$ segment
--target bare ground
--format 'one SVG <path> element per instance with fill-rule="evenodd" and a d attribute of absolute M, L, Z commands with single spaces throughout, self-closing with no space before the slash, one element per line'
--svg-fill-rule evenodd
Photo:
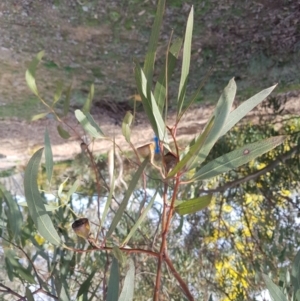
<path fill-rule="evenodd" d="M 16 119 L 0 120 L 0 154 L 3 156 L 0 159 L 0 169 L 6 169 L 15 166 L 24 166 L 33 153 L 39 148 L 43 146 L 45 129 L 48 128 L 55 162 L 74 158 L 77 154 L 81 152 L 80 144 L 82 138 L 85 134 L 73 115 L 69 114 L 63 121 L 73 129 L 73 136 L 67 140 L 62 139 L 59 135 L 56 128 L 58 124 L 54 119 L 44 119 L 33 122 L 29 122 Z M 188 141 L 201 131 L 206 122 L 213 110 L 213 106 L 209 105 L 205 105 L 200 107 L 195 106 L 188 111 L 186 115 L 182 118 L 177 134 L 178 140 Z M 99 125 L 106 136 L 112 138 L 114 137 L 117 144 L 124 151 L 130 149 L 122 134 L 121 125 L 116 123 L 115 119 L 110 117 L 108 112 L 101 112 L 96 108 L 94 108 L 94 118 Z M 154 136 L 153 131 L 148 123 L 146 122 L 147 118 L 143 112 L 138 112 L 136 118 L 136 124 L 132 127 L 131 140 L 136 147 L 151 142 Z M 279 96 L 284 102 L 284 112 L 281 116 L 276 118 L 279 124 L 287 116 L 300 114 L 300 92 L 290 92 L 287 94 Z M 261 120 L 258 116 L 264 116 L 272 119 L 272 110 L 260 106 L 250 113 L 245 120 L 249 120 L 253 123 L 257 123 Z M 112 143 L 107 140 L 99 139 L 90 144 L 91 150 L 95 153 L 105 153 L 112 147 Z M 171 127 L 175 120 L 175 113 L 173 112 L 168 120 L 167 124 Z"/>

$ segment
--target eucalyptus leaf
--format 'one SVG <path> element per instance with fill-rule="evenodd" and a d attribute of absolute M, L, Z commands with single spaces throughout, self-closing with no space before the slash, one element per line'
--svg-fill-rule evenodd
<path fill-rule="evenodd" d="M 134 288 L 135 274 L 135 270 L 134 261 L 130 258 L 128 261 L 128 265 L 129 267 L 127 273 L 125 277 L 124 284 L 119 298 L 118 301 L 132 301 L 134 296 Z"/>
<path fill-rule="evenodd" d="M 70 134 L 64 129 L 63 128 L 61 125 L 58 125 L 57 128 L 59 135 L 64 139 L 68 139 L 70 138 Z"/>
<path fill-rule="evenodd" d="M 164 142 L 167 148 L 168 141 L 167 136 L 166 126 L 163 120 L 162 116 L 160 112 L 153 94 L 150 89 L 149 84 L 145 75 L 139 65 L 137 61 L 134 62 L 136 63 L 135 70 L 135 74 L 138 91 L 142 99 L 143 106 L 146 114 L 155 133 L 159 140 Z"/>
<path fill-rule="evenodd" d="M 53 164 L 54 166 L 52 150 L 49 135 L 48 131 L 46 128 L 44 140 L 45 148 L 45 157 L 46 173 L 49 184 L 51 181 L 53 170 Z"/>
<path fill-rule="evenodd" d="M 27 301 L 34 301 L 34 299 L 33 295 L 31 291 L 27 286 L 26 288 L 26 292 L 25 293 Z"/>
<path fill-rule="evenodd" d="M 125 139 L 129 144 L 130 142 L 130 127 L 132 123 L 133 119 L 133 115 L 128 111 L 125 116 L 122 123 L 122 133 L 125 138 Z"/>
<path fill-rule="evenodd" d="M 142 223 L 146 217 L 148 212 L 152 207 L 153 205 L 157 195 L 157 191 L 156 191 L 146 208 L 145 208 L 140 216 L 137 221 L 131 229 L 129 233 L 125 239 L 122 244 L 122 246 L 126 245 L 130 239 L 134 234 Z"/>
<path fill-rule="evenodd" d="M 190 214 L 197 212 L 207 207 L 210 203 L 212 199 L 213 195 L 212 194 L 208 195 L 202 196 L 185 201 L 180 201 L 180 203 L 179 204 L 175 206 L 175 211 L 179 214 L 181 215 Z"/>
<path fill-rule="evenodd" d="M 97 128 L 94 127 L 88 119 L 87 117 L 81 110 L 77 109 L 76 111 L 75 109 L 75 116 L 76 118 L 85 130 L 91 137 L 95 138 L 99 138 L 103 137 L 102 133 L 99 133 L 97 129 Z"/>
<path fill-rule="evenodd" d="M 294 259 L 292 264 L 291 279 L 293 286 L 295 294 L 299 289 L 300 291 L 300 251 L 298 251 Z"/>
<path fill-rule="evenodd" d="M 43 151 L 43 148 L 42 148 L 36 152 L 29 161 L 25 170 L 24 181 L 25 196 L 28 206 L 29 213 L 37 229 L 43 237 L 51 243 L 57 246 L 62 245 L 62 242 L 47 212 L 42 198 L 38 189 L 37 182 L 38 171 Z"/>
<path fill-rule="evenodd" d="M 56 86 L 56 90 L 53 98 L 53 102 L 52 106 L 53 106 L 60 100 L 62 93 L 63 87 L 63 83 L 62 81 L 58 81 Z"/>
<path fill-rule="evenodd" d="M 34 115 L 31 119 L 31 121 L 35 121 L 43 118 L 49 114 L 48 112 L 44 112 L 46 113 L 42 113 Z"/>
<path fill-rule="evenodd" d="M 193 162 L 189 168 L 190 170 L 198 166 L 204 161 L 214 145 L 219 138 L 220 134 L 230 112 L 235 96 L 237 87 L 234 79 L 231 79 L 221 95 L 214 111 L 210 119 L 214 118 L 214 122 L 213 127 L 210 132 L 203 147 L 201 147 L 201 152 L 199 152 L 197 158 L 194 158 Z M 200 135 L 193 139 L 189 146 L 190 148 L 196 142 Z M 210 126 L 210 122 L 208 122 L 206 127 Z"/>
<path fill-rule="evenodd" d="M 78 298 L 85 293 L 88 292 L 89 289 L 92 283 L 93 277 L 94 279 L 95 271 L 94 271 L 92 272 L 91 272 L 87 279 L 82 283 L 79 289 L 77 294 L 77 298 Z"/>
<path fill-rule="evenodd" d="M 170 178 L 180 171 L 184 171 L 189 170 L 191 165 L 193 165 L 195 158 L 197 158 L 198 154 L 205 143 L 209 134 L 211 131 L 213 127 L 214 122 L 214 118 L 212 118 L 202 134 L 201 134 L 183 157 L 169 173 L 167 178 Z"/>
<path fill-rule="evenodd" d="M 183 58 L 181 74 L 178 96 L 177 111 L 177 116 L 179 116 L 180 112 L 181 112 L 185 96 L 187 83 L 188 76 L 189 72 L 191 57 L 191 52 L 192 34 L 193 28 L 194 10 L 192 5 L 189 15 L 186 27 L 183 50 Z"/>
<path fill-rule="evenodd" d="M 120 280 L 119 265 L 118 260 L 114 257 L 112 262 L 108 284 L 107 299 L 105 300 L 110 301 L 116 301 L 118 300 L 119 292 L 119 278 Z"/>
<path fill-rule="evenodd" d="M 73 184 L 69 190 L 67 194 L 67 198 L 66 202 L 68 202 L 73 194 L 76 192 L 81 183 L 81 180 L 79 179 L 77 179 Z"/>
<path fill-rule="evenodd" d="M 160 113 L 163 114 L 164 105 L 165 105 L 166 92 L 166 88 L 170 80 L 178 58 L 182 44 L 182 40 L 181 38 L 177 38 L 171 46 L 168 52 L 165 64 L 162 69 L 157 82 L 155 86 L 154 95 L 154 99 L 156 100 L 159 110 Z M 167 71 L 167 77 L 166 74 L 166 69 Z"/>
<path fill-rule="evenodd" d="M 263 279 L 266 284 L 268 290 L 273 301 L 288 301 L 287 297 L 284 294 L 278 286 L 274 284 L 274 283 L 266 274 L 262 274 Z"/>
<path fill-rule="evenodd" d="M 29 68 L 26 70 L 25 77 L 27 84 L 31 91 L 37 96 L 38 96 L 38 90 L 36 85 L 35 74 L 37 66 L 41 60 L 44 54 L 44 51 L 40 51 L 36 56 L 31 62 Z"/>
<path fill-rule="evenodd" d="M 147 81 L 148 79 L 149 85 L 149 89 L 151 89 L 155 59 L 156 55 L 157 47 L 159 39 L 159 34 L 163 19 L 163 15 L 165 7 L 165 0 L 159 0 L 157 5 L 157 9 L 154 21 L 152 28 L 147 51 L 145 59 L 144 67 L 144 71 Z"/>
<path fill-rule="evenodd" d="M 4 197 L 4 199 L 8 207 L 8 209 L 6 213 L 9 223 L 10 228 L 12 233 L 11 233 L 13 238 L 18 239 L 23 223 L 23 218 L 18 206 L 17 202 L 12 196 L 5 188 L 1 183 L 0 185 L 0 189 Z"/>
<path fill-rule="evenodd" d="M 238 149 L 221 156 L 211 161 L 199 169 L 195 175 L 194 174 L 194 179 L 201 180 L 208 179 L 216 176 L 238 167 L 249 162 L 255 158 L 271 150 L 282 143 L 286 138 L 286 136 L 276 136 L 270 138 L 246 145 Z"/>
<path fill-rule="evenodd" d="M 121 219 L 122 216 L 126 208 L 130 198 L 146 166 L 149 161 L 149 158 L 146 158 L 140 166 L 134 175 L 125 194 L 120 206 L 115 215 L 112 221 L 109 229 L 107 233 L 106 238 L 110 237 L 110 236 L 113 232 Z"/>
<path fill-rule="evenodd" d="M 220 136 L 224 135 L 239 121 L 249 112 L 256 106 L 260 103 L 267 97 L 268 97 L 273 90 L 274 90 L 277 85 L 275 85 L 262 91 L 245 101 L 238 107 L 233 111 L 230 113 L 222 130 Z"/>

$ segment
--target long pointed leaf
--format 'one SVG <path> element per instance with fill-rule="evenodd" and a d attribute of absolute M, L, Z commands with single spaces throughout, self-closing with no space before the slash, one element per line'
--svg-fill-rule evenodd
<path fill-rule="evenodd" d="M 92 283 L 93 277 L 94 279 L 95 271 L 93 271 L 88 277 L 81 285 L 79 289 L 77 294 L 77 298 L 81 297 L 80 296 L 88 291 Z"/>
<path fill-rule="evenodd" d="M 166 0 L 159 0 L 157 5 L 157 9 L 156 13 L 155 18 L 151 32 L 148 48 L 147 53 L 145 58 L 144 69 L 145 76 L 149 83 L 149 88 L 151 89 L 152 80 L 153 76 L 154 63 L 155 61 L 156 53 L 159 37 L 160 30 L 163 18 L 163 16 L 165 5 Z"/>
<path fill-rule="evenodd" d="M 180 202 L 180 204 L 175 207 L 175 211 L 179 214 L 181 215 L 190 214 L 197 212 L 203 209 L 209 205 L 212 199 L 213 195 L 206 195 L 204 196 L 203 196 L 185 201 Z"/>
<path fill-rule="evenodd" d="M 134 292 L 134 288 L 135 272 L 135 268 L 133 260 L 131 258 L 127 261 L 129 261 L 129 268 L 127 273 L 125 277 L 123 288 L 122 290 L 119 298 L 118 301 L 131 301 L 133 300 Z"/>
<path fill-rule="evenodd" d="M 127 190 L 120 206 L 113 219 L 110 227 L 108 231 L 106 236 L 107 238 L 112 234 L 119 222 L 127 206 L 129 200 L 146 166 L 150 158 L 146 158 L 140 166 L 137 171 L 134 175 Z"/>
<path fill-rule="evenodd" d="M 213 160 L 204 166 L 195 174 L 194 179 L 202 180 L 211 178 L 228 171 L 238 167 L 249 162 L 255 158 L 271 150 L 282 143 L 286 138 L 286 136 L 276 136 L 267 139 L 246 145 L 240 148 Z"/>
<path fill-rule="evenodd" d="M 167 143 L 167 136 L 166 127 L 158 107 L 153 95 L 149 87 L 149 83 L 146 78 L 145 75 L 140 67 L 136 61 L 135 74 L 138 91 L 142 99 L 143 106 L 152 127 L 156 135 L 160 141 Z"/>
<path fill-rule="evenodd" d="M 295 294 L 300 288 L 300 252 L 299 250 L 295 257 L 292 264 L 292 273 L 291 271 L 292 276 L 291 278 Z"/>
<path fill-rule="evenodd" d="M 200 165 L 206 158 L 212 148 L 220 136 L 220 134 L 229 114 L 235 97 L 236 91 L 236 84 L 234 80 L 235 79 L 231 79 L 221 95 L 214 111 L 211 118 L 215 117 L 214 125 L 207 139 L 205 145 L 201 149 L 201 151 L 190 167 L 190 169 Z M 196 137 L 189 145 L 192 146 L 198 138 Z M 207 123 L 206 127 L 210 124 Z"/>
<path fill-rule="evenodd" d="M 14 200 L 12 196 L 5 188 L 1 183 L 0 186 L 0 190 L 2 193 L 8 207 L 8 211 L 6 213 L 8 219 L 11 232 L 12 236 L 14 239 L 18 239 L 20 231 L 22 227 L 23 222 L 23 218 L 18 206 L 16 200 Z"/>
<path fill-rule="evenodd" d="M 93 126 L 86 116 L 81 110 L 77 109 L 76 111 L 75 109 L 75 116 L 85 130 L 91 137 L 95 138 L 99 138 L 103 137 L 102 132 L 99 132 L 97 128 Z"/>
<path fill-rule="evenodd" d="M 38 189 L 37 182 L 38 171 L 39 165 L 43 151 L 43 147 L 33 155 L 28 164 L 25 170 L 24 183 L 25 197 L 28 205 L 29 213 L 37 229 L 43 237 L 51 243 L 58 246 L 62 245 L 62 242 L 49 216 L 46 211 L 44 203 Z"/>
<path fill-rule="evenodd" d="M 56 89 L 53 99 L 52 107 L 54 107 L 54 106 L 60 99 L 62 94 L 63 86 L 63 82 L 61 81 L 59 81 L 58 80 Z"/>
<path fill-rule="evenodd" d="M 191 56 L 191 47 L 192 37 L 193 25 L 194 11 L 193 6 L 192 6 L 188 19 L 186 29 L 184 42 L 183 53 L 183 58 L 180 83 L 178 95 L 177 114 L 178 115 L 180 114 L 184 100 L 186 91 L 187 80 L 189 72 Z"/>
<path fill-rule="evenodd" d="M 132 123 L 133 119 L 133 115 L 128 111 L 125 116 L 122 123 L 122 133 L 125 138 L 125 139 L 129 144 L 130 142 L 130 127 Z"/>
<path fill-rule="evenodd" d="M 212 129 L 214 122 L 214 118 L 212 118 L 209 123 L 209 124 L 205 129 L 203 133 L 199 136 L 195 142 L 190 148 L 188 152 L 186 154 L 176 165 L 171 171 L 168 175 L 168 178 L 173 177 L 177 172 L 182 171 L 184 170 L 187 165 L 187 171 L 193 162 L 195 157 L 199 152 L 206 141 L 207 138 L 209 134 Z"/>
<path fill-rule="evenodd" d="M 186 112 L 195 101 L 197 98 L 201 90 L 205 84 L 211 74 L 212 70 L 211 68 L 201 81 L 198 88 L 189 99 L 187 102 L 186 106 L 183 108 L 177 119 L 177 122 L 179 122 L 179 121 Z"/>
<path fill-rule="evenodd" d="M 142 223 L 147 215 L 148 211 L 151 209 L 156 198 L 157 192 L 157 190 L 151 199 L 149 203 L 143 212 L 140 216 L 135 224 L 131 229 L 129 233 L 125 239 L 122 244 L 122 246 L 126 245 L 130 239 L 134 234 Z"/>
<path fill-rule="evenodd" d="M 46 173 L 49 184 L 51 181 L 53 170 L 53 165 L 54 165 L 53 161 L 53 157 L 50 140 L 48 131 L 46 128 L 44 140 L 45 146 L 45 157 Z"/>
<path fill-rule="evenodd" d="M 36 56 L 31 62 L 29 67 L 26 71 L 25 78 L 28 86 L 33 93 L 37 96 L 38 96 L 38 90 L 36 85 L 35 74 L 37 66 L 41 60 L 44 54 L 44 51 L 40 51 Z"/>
<path fill-rule="evenodd" d="M 64 139 L 69 139 L 71 137 L 69 133 L 60 125 L 58 125 L 57 128 L 57 130 L 61 138 L 62 137 Z"/>
<path fill-rule="evenodd" d="M 274 301 L 288 301 L 288 300 L 284 294 L 280 289 L 267 275 L 263 274 L 262 275 L 263 279 L 266 284 L 267 287 L 269 291 L 270 295 L 273 300 Z"/>
<path fill-rule="evenodd" d="M 165 103 L 166 91 L 166 87 L 169 83 L 166 83 L 166 62 L 161 72 L 157 82 L 155 86 L 154 95 L 154 97 L 157 103 L 159 110 L 159 111 L 162 115 Z M 170 48 L 169 50 L 167 62 L 168 62 L 167 71 L 167 77 L 168 81 L 169 81 L 176 65 L 176 62 L 178 58 L 182 44 L 182 40 L 181 38 L 177 38 Z"/>
<path fill-rule="evenodd" d="M 239 121 L 249 112 L 256 106 L 261 102 L 274 90 L 277 85 L 268 88 L 264 90 L 263 90 L 247 100 L 243 102 L 240 106 L 230 113 L 222 130 L 220 136 L 224 135 Z"/>
<path fill-rule="evenodd" d="M 116 258 L 114 256 L 112 263 L 108 285 L 107 297 L 107 301 L 116 301 L 118 300 L 119 290 L 119 280 L 120 276 L 119 271 L 119 264 Z"/>

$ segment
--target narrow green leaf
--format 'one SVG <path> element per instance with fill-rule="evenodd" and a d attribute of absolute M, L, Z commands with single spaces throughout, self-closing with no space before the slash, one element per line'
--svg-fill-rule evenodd
<path fill-rule="evenodd" d="M 63 194 L 62 196 L 63 190 L 66 184 L 69 179 L 68 176 L 59 186 L 57 194 L 59 198 L 62 198 Z"/>
<path fill-rule="evenodd" d="M 195 142 L 190 148 L 186 154 L 176 165 L 173 169 L 169 172 L 168 177 L 169 178 L 173 177 L 176 173 L 180 171 L 184 171 L 183 169 L 189 170 L 190 166 L 193 164 L 195 156 L 197 156 L 205 142 L 206 142 L 208 136 L 212 129 L 214 122 L 214 118 L 212 118 L 209 122 L 208 126 L 205 129 L 203 133 L 199 136 Z"/>
<path fill-rule="evenodd" d="M 99 138 L 103 137 L 101 133 L 100 134 L 94 126 L 92 126 L 92 125 L 86 116 L 81 110 L 77 109 L 76 111 L 75 109 L 75 115 L 76 119 L 77 119 L 84 129 L 91 137 L 95 138 Z"/>
<path fill-rule="evenodd" d="M 166 84 L 166 63 L 168 63 L 167 70 L 167 78 L 169 83 L 172 74 L 176 65 L 176 62 L 178 58 L 182 44 L 182 40 L 181 38 L 177 38 L 172 45 L 169 50 L 168 56 L 164 66 L 161 72 L 157 82 L 155 86 L 154 95 L 154 99 L 156 100 L 159 110 L 160 113 L 163 114 L 164 104 L 165 106 L 166 88 L 168 84 L 167 82 Z"/>
<path fill-rule="evenodd" d="M 44 140 L 45 148 L 45 159 L 46 173 L 49 184 L 51 181 L 53 170 L 53 164 L 54 166 L 52 150 L 49 135 L 48 131 L 46 128 Z"/>
<path fill-rule="evenodd" d="M 191 50 L 192 34 L 193 28 L 194 10 L 192 5 L 189 15 L 186 27 L 185 37 L 184 41 L 183 52 L 183 58 L 180 82 L 178 96 L 177 113 L 177 117 L 180 114 L 184 100 L 186 91 L 187 80 L 189 72 L 191 56 Z"/>
<path fill-rule="evenodd" d="M 76 192 L 81 183 L 81 180 L 79 179 L 77 179 L 73 184 L 69 190 L 67 194 L 67 202 L 69 201 L 73 193 L 74 194 Z"/>
<path fill-rule="evenodd" d="M 155 133 L 159 140 L 164 142 L 164 143 L 168 144 L 166 127 L 161 114 L 158 107 L 153 95 L 150 89 L 149 84 L 142 70 L 138 64 L 138 62 L 136 62 L 135 70 L 135 74 L 138 91 L 140 96 L 141 96 L 144 109 L 147 115 L 151 125 Z"/>
<path fill-rule="evenodd" d="M 58 246 L 62 244 L 61 240 L 48 214 L 47 214 L 43 200 L 39 192 L 37 184 L 37 180 L 39 164 L 43 153 L 43 147 L 33 155 L 28 164 L 25 170 L 24 181 L 25 198 L 26 198 L 28 205 L 29 213 L 37 229 L 43 237 L 51 243 Z"/>
<path fill-rule="evenodd" d="M 40 51 L 36 56 L 31 62 L 29 67 L 26 71 L 25 78 L 28 86 L 33 93 L 37 96 L 38 96 L 38 90 L 36 85 L 35 76 L 36 69 L 38 64 L 41 60 L 44 54 L 44 51 Z"/>
<path fill-rule="evenodd" d="M 54 211 L 60 208 L 62 206 L 53 205 L 49 205 L 45 204 L 45 207 L 46 211 L 50 211 L 48 212 Z M 28 207 L 28 205 L 26 201 L 22 201 L 24 202 L 19 202 L 18 205 L 24 207 Z"/>
<path fill-rule="evenodd" d="M 22 227 L 23 223 L 23 218 L 18 206 L 17 201 L 12 198 L 12 196 L 5 188 L 1 183 L 0 185 L 0 190 L 2 193 L 4 197 L 4 199 L 8 207 L 8 209 L 6 213 L 11 231 L 12 236 L 14 239 L 18 239 L 20 231 Z"/>
<path fill-rule="evenodd" d="M 94 84 L 92 84 L 90 88 L 90 90 L 88 96 L 84 105 L 82 109 L 83 113 L 89 113 L 91 108 L 92 102 L 94 95 Z"/>
<path fill-rule="evenodd" d="M 131 229 L 129 233 L 125 239 L 122 244 L 122 246 L 125 246 L 128 242 L 130 239 L 134 234 L 142 223 L 146 217 L 148 212 L 152 207 L 157 195 L 157 190 L 151 199 L 149 203 L 143 212 L 140 216 L 135 224 Z"/>
<path fill-rule="evenodd" d="M 15 254 L 15 253 L 10 250 L 6 250 L 5 253 L 5 258 L 8 260 L 13 272 L 13 274 L 23 281 L 27 281 L 32 284 L 34 284 L 36 283 L 33 275 L 31 275 L 29 271 L 23 267 L 23 266 L 20 262 L 18 257 Z"/>
<path fill-rule="evenodd" d="M 266 274 L 262 274 L 263 279 L 266 284 L 267 288 L 269 291 L 270 295 L 273 300 L 274 301 L 288 301 L 288 300 L 284 294 L 279 287 L 275 284 L 274 283 Z"/>
<path fill-rule="evenodd" d="M 179 115 L 177 119 L 177 122 L 184 116 L 186 112 L 195 101 L 197 98 L 201 90 L 205 84 L 211 74 L 212 70 L 211 68 L 205 76 L 200 83 L 198 88 L 192 95 L 187 102 L 186 106 L 182 109 L 180 114 Z"/>
<path fill-rule="evenodd" d="M 86 113 L 85 115 L 88 120 L 92 126 L 96 129 L 99 134 L 103 137 L 105 136 L 104 134 L 98 125 L 95 121 L 90 113 Z"/>
<path fill-rule="evenodd" d="M 120 277 L 119 270 L 119 264 L 116 258 L 114 256 L 111 267 L 109 280 L 108 285 L 107 297 L 107 301 L 116 301 L 118 300 L 119 290 L 119 281 Z"/>
<path fill-rule="evenodd" d="M 49 114 L 48 112 L 44 112 L 46 113 L 42 113 L 34 115 L 31 119 L 31 121 L 35 121 L 43 118 Z"/>
<path fill-rule="evenodd" d="M 211 118 L 215 118 L 213 127 L 209 134 L 207 139 L 196 159 L 194 160 L 192 165 L 190 165 L 190 169 L 200 165 L 204 161 L 214 145 L 219 138 L 222 129 L 226 121 L 229 114 L 235 97 L 236 91 L 236 84 L 234 80 L 235 79 L 231 79 L 221 95 L 214 111 Z M 190 143 L 190 147 L 198 140 L 199 135 Z M 210 123 L 208 122 L 206 128 Z"/>
<path fill-rule="evenodd" d="M 300 251 L 298 251 L 294 259 L 292 264 L 291 279 L 295 294 L 300 288 Z"/>
<path fill-rule="evenodd" d="M 125 277 L 124 284 L 119 298 L 118 301 L 132 301 L 134 296 L 134 288 L 135 274 L 135 270 L 134 261 L 130 258 L 128 261 L 129 268 L 127 273 Z"/>
<path fill-rule="evenodd" d="M 28 287 L 26 287 L 26 293 L 25 293 L 27 301 L 34 301 L 34 297 L 33 297 L 32 293 Z"/>
<path fill-rule="evenodd" d="M 109 229 L 107 233 L 106 238 L 107 238 L 112 234 L 119 222 L 127 206 L 129 200 L 146 166 L 149 160 L 147 157 L 139 167 L 137 171 L 134 175 L 126 192 L 122 202 L 112 221 Z"/>
<path fill-rule="evenodd" d="M 213 160 L 205 165 L 194 175 L 194 179 L 201 180 L 208 179 L 216 176 L 238 167 L 249 162 L 255 158 L 271 150 L 282 143 L 286 138 L 286 136 L 275 136 L 267 139 L 246 145 L 238 149 L 221 156 Z"/>
<path fill-rule="evenodd" d="M 62 93 L 63 87 L 63 83 L 62 81 L 58 81 L 56 86 L 56 90 L 53 98 L 53 102 L 52 107 L 60 100 Z"/>
<path fill-rule="evenodd" d="M 122 133 L 128 143 L 130 143 L 130 127 L 132 123 L 133 117 L 133 116 L 129 110 L 126 114 L 122 123 Z"/>
<path fill-rule="evenodd" d="M 177 213 L 181 215 L 190 214 L 197 212 L 203 209 L 209 205 L 212 199 L 213 195 L 206 195 L 204 196 L 203 196 L 192 199 L 185 201 L 180 202 L 180 204 L 178 205 L 176 205 L 175 210 Z"/>
<path fill-rule="evenodd" d="M 122 266 L 125 262 L 126 262 L 127 258 L 125 254 L 116 246 L 114 248 L 113 246 L 112 252 L 114 256 L 118 261 Z"/>
<path fill-rule="evenodd" d="M 109 194 L 107 200 L 105 204 L 105 208 L 104 208 L 102 216 L 100 225 L 100 229 L 101 229 L 103 224 L 104 224 L 107 214 L 111 204 L 114 191 L 115 183 L 115 179 L 113 175 L 110 185 L 110 189 Z"/>
<path fill-rule="evenodd" d="M 72 84 L 71 83 L 66 91 L 65 95 L 64 108 L 64 114 L 62 115 L 67 116 L 69 109 L 70 105 L 70 101 L 72 88 Z"/>
<path fill-rule="evenodd" d="M 69 139 L 71 137 L 69 133 L 65 130 L 63 128 L 61 125 L 58 125 L 57 128 L 59 135 L 64 139 Z"/>
<path fill-rule="evenodd" d="M 152 80 L 153 76 L 153 72 L 156 54 L 157 47 L 158 43 L 160 30 L 163 18 L 164 11 L 165 7 L 165 0 L 159 0 L 157 5 L 157 9 L 149 41 L 148 49 L 146 54 L 144 66 L 144 71 L 147 81 L 148 79 L 149 85 L 150 90 L 151 88 Z"/>
<path fill-rule="evenodd" d="M 277 85 L 268 88 L 264 90 L 263 90 L 247 100 L 243 102 L 240 106 L 230 113 L 222 130 L 220 136 L 224 135 L 239 121 L 249 112 L 256 106 L 260 103 L 274 90 Z"/>
<path fill-rule="evenodd" d="M 92 283 L 92 281 L 94 277 L 96 271 L 93 271 L 88 277 L 81 285 L 79 289 L 77 294 L 77 298 L 78 298 L 83 294 L 87 292 L 88 292 L 89 289 Z"/>

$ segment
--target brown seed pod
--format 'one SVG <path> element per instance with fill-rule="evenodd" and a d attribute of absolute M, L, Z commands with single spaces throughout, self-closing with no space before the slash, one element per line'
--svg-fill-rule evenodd
<path fill-rule="evenodd" d="M 90 235 L 90 227 L 89 220 L 86 218 L 82 218 L 77 220 L 72 224 L 72 228 L 77 235 L 77 236 L 81 237 L 85 239 L 88 239 Z"/>

